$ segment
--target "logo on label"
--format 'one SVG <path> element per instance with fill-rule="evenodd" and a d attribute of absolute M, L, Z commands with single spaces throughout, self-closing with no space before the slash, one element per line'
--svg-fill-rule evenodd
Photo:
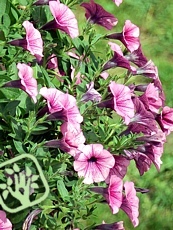
<path fill-rule="evenodd" d="M 6 180 L 5 182 L 0 184 L 0 204 L 4 210 L 11 213 L 15 213 L 20 211 L 24 209 L 40 203 L 41 202 L 48 196 L 49 192 L 49 187 L 41 168 L 37 160 L 33 155 L 29 154 L 23 154 L 21 155 L 16 157 L 5 162 L 0 164 L 0 171 L 4 173 Z M 31 195 L 33 194 L 36 189 L 40 188 L 40 187 L 44 189 L 44 192 L 42 196 L 37 199 L 33 200 L 33 197 L 31 200 Z M 10 205 L 6 201 L 9 196 L 14 200 L 17 205 L 15 208 L 11 208 Z M 28 162 L 32 164 L 27 164 L 24 168 L 20 168 L 23 163 L 23 161 L 27 161 Z M 32 165 L 32 167 L 29 166 Z"/>

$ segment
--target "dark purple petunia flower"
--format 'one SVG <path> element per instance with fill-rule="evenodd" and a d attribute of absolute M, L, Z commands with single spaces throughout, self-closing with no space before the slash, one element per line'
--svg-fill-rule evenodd
<path fill-rule="evenodd" d="M 120 222 L 109 223 L 111 224 L 103 223 L 94 227 L 95 230 L 125 230 L 124 226 L 123 225 L 123 221 L 118 221 Z"/>
<path fill-rule="evenodd" d="M 86 93 L 84 94 L 83 95 L 81 99 L 81 101 L 83 101 L 88 102 L 86 101 L 100 102 L 102 98 L 101 94 L 97 92 L 94 88 L 94 82 L 90 82 L 89 84 L 86 84 L 87 88 L 88 89 Z"/>
<path fill-rule="evenodd" d="M 145 65 L 133 70 L 132 73 L 132 75 L 142 75 L 148 78 L 152 78 L 154 80 L 158 78 L 158 69 L 155 65 L 150 59 Z"/>
<path fill-rule="evenodd" d="M 103 72 L 104 71 L 111 68 L 120 67 L 127 69 L 130 71 L 134 71 L 131 69 L 130 62 L 123 56 L 123 52 L 122 52 L 120 47 L 116 44 L 111 42 L 107 43 L 109 44 L 111 48 L 114 52 L 114 56 L 104 64 L 103 68 Z"/>
<path fill-rule="evenodd" d="M 104 27 L 109 30 L 111 30 L 113 26 L 114 26 L 118 23 L 118 19 L 116 18 L 110 13 L 104 10 L 104 8 L 100 5 L 95 3 L 94 0 L 90 0 L 90 3 L 82 3 L 81 6 L 85 8 L 86 13 L 85 14 L 86 18 L 91 22 L 89 23 L 98 24 Z"/>
<path fill-rule="evenodd" d="M 135 106 L 135 116 L 132 118 L 130 123 L 129 124 L 128 129 L 123 133 L 126 134 L 131 132 L 135 133 L 139 133 L 141 132 L 148 135 L 154 132 L 157 132 L 158 128 L 157 125 L 157 121 L 156 123 L 154 115 L 151 112 L 146 110 L 143 103 L 139 100 L 140 99 L 136 97 L 132 99 Z"/>
<path fill-rule="evenodd" d="M 48 5 L 50 1 L 57 1 L 55 0 L 38 0 L 34 3 L 32 4 L 38 6 L 44 5 Z"/>
<path fill-rule="evenodd" d="M 145 65 L 148 61 L 146 57 L 144 55 L 141 48 L 141 44 L 138 49 L 133 51 L 132 53 L 129 53 L 124 56 L 127 60 L 133 63 L 139 67 L 141 67 Z"/>

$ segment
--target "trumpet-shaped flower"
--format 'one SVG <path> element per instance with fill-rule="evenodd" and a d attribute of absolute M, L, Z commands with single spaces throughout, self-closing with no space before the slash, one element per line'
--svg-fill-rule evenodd
<path fill-rule="evenodd" d="M 40 94 L 47 100 L 47 104 L 50 115 L 49 114 L 49 119 L 54 119 L 52 120 L 58 119 L 65 120 L 63 121 L 68 121 L 74 123 L 80 123 L 83 121 L 83 117 L 81 116 L 78 108 L 76 104 L 76 100 L 73 96 L 66 93 L 66 94 L 54 88 L 48 88 L 44 87 L 40 89 Z"/>
<path fill-rule="evenodd" d="M 85 138 L 81 129 L 80 130 L 80 125 L 81 124 L 77 123 L 64 122 L 61 126 L 60 128 L 63 136 L 61 139 L 53 140 L 51 140 L 45 143 L 45 146 L 52 148 L 59 148 L 63 151 L 68 153 L 74 157 L 80 152 L 78 149 L 80 147 L 84 145 L 85 139 Z"/>
<path fill-rule="evenodd" d="M 121 207 L 121 208 L 129 217 L 131 221 L 135 228 L 139 223 L 138 217 L 139 215 L 139 210 L 138 212 L 139 206 L 139 199 L 136 195 L 136 191 L 134 187 L 134 183 L 132 182 L 125 182 L 124 184 L 125 192 L 125 196 L 123 197 L 123 201 Z"/>
<path fill-rule="evenodd" d="M 161 114 L 157 115 L 157 118 L 156 119 L 160 126 L 163 131 L 163 133 L 164 131 L 166 135 L 167 135 L 171 134 L 169 133 L 173 131 L 173 108 L 171 108 L 167 106 L 165 106 L 162 111 Z"/>
<path fill-rule="evenodd" d="M 105 198 L 109 205 L 112 210 L 112 213 L 115 214 L 119 211 L 119 207 L 120 208 L 122 204 L 123 194 L 123 183 L 122 179 L 116 176 L 117 175 L 112 175 L 110 178 L 110 182 L 108 188 L 98 187 L 94 187 L 89 189 L 92 191 L 100 194 Z"/>
<path fill-rule="evenodd" d="M 108 224 L 104 223 L 104 220 L 103 223 L 94 227 L 94 229 L 105 230 L 125 230 L 124 226 L 123 225 L 123 221 L 116 222 Z"/>
<path fill-rule="evenodd" d="M 54 19 L 43 26 L 42 29 L 48 30 L 55 29 L 59 29 L 62 31 L 63 31 L 69 35 L 70 35 L 71 38 L 74 38 L 78 36 L 79 35 L 78 24 L 74 14 L 67 6 L 59 2 L 61 1 L 58 0 L 56 1 L 49 1 L 49 4 L 50 10 L 54 18 Z"/>
<path fill-rule="evenodd" d="M 107 34 L 107 38 L 116 39 L 121 41 L 130 52 L 134 52 L 133 51 L 138 49 L 140 45 L 139 36 L 139 27 L 138 27 L 132 23 L 131 22 L 130 20 L 126 20 L 123 29 L 124 30 L 120 33 L 116 33 L 108 35 Z"/>
<path fill-rule="evenodd" d="M 120 46 L 115 43 L 110 42 L 107 44 L 109 44 L 111 48 L 114 52 L 114 54 L 113 58 L 112 58 L 105 63 L 103 67 L 103 71 L 104 71 L 111 68 L 118 67 L 124 68 L 130 70 L 128 71 L 133 71 L 131 65 L 130 67 L 130 63 L 123 55 L 123 53 L 120 47 Z"/>
<path fill-rule="evenodd" d="M 97 92 L 94 88 L 94 82 L 90 82 L 90 83 L 86 85 L 88 89 L 87 91 L 82 97 L 81 101 L 86 101 L 86 102 L 90 100 L 90 101 L 99 102 L 100 102 L 102 97 L 101 98 L 101 94 Z"/>
<path fill-rule="evenodd" d="M 109 30 L 111 30 L 118 22 L 117 18 L 116 18 L 110 13 L 104 10 L 102 6 L 98 4 L 95 3 L 94 0 L 90 0 L 90 2 L 88 3 L 82 3 L 81 6 L 85 8 L 86 12 L 85 16 L 90 22 L 94 24 L 98 24 L 104 27 Z"/>
<path fill-rule="evenodd" d="M 74 156 L 79 152 L 78 147 L 79 147 L 84 144 L 85 140 L 85 138 L 83 134 L 81 129 L 80 128 L 80 124 L 78 123 L 74 123 L 66 122 L 62 124 L 60 128 L 63 135 L 62 142 L 66 143 L 67 146 L 68 144 L 69 149 L 68 153 Z"/>
<path fill-rule="evenodd" d="M 19 63 L 18 62 L 17 67 L 19 71 L 18 73 L 20 80 L 17 80 L 11 81 L 5 84 L 4 87 L 10 87 L 19 88 L 26 92 L 33 100 L 35 104 L 37 102 L 37 98 L 36 97 L 38 94 L 37 86 L 37 82 L 35 78 L 33 76 L 33 71 L 31 67 L 23 63 Z"/>
<path fill-rule="evenodd" d="M 114 167 L 110 169 L 110 172 L 108 178 L 106 179 L 106 183 L 109 183 L 110 179 L 112 175 L 115 175 L 121 179 L 123 179 L 127 172 L 127 168 L 130 163 L 130 161 L 124 157 L 122 156 L 120 156 L 114 155 L 115 163 Z"/>
<path fill-rule="evenodd" d="M 40 62 L 43 56 L 43 43 L 40 32 L 36 29 L 34 27 L 32 23 L 28 21 L 24 21 L 22 25 L 23 25 L 26 31 L 26 37 L 22 39 L 12 40 L 14 41 L 8 42 L 12 45 L 16 46 L 20 46 L 27 50 L 33 55 L 34 55 Z"/>
<path fill-rule="evenodd" d="M 135 64 L 139 67 L 141 67 L 145 65 L 148 61 L 146 57 L 144 55 L 141 48 L 141 44 L 138 49 L 135 50 L 131 53 L 126 54 L 124 57 L 129 61 Z"/>
<path fill-rule="evenodd" d="M 10 221 L 6 216 L 6 213 L 4 211 L 0 210 L 0 230 L 12 230 L 12 225 Z"/>
<path fill-rule="evenodd" d="M 117 113 L 118 114 L 124 118 L 126 124 L 129 124 L 130 120 L 134 115 L 134 106 L 133 102 L 131 98 L 131 93 L 130 89 L 126 86 L 121 84 L 118 84 L 114 82 L 111 82 L 109 86 L 110 90 L 113 95 L 114 103 L 114 109 Z"/>
<path fill-rule="evenodd" d="M 33 71 L 31 67 L 25 64 L 18 63 L 17 66 L 18 70 L 19 70 L 18 74 L 21 80 L 21 85 L 24 87 L 22 87 L 25 92 L 29 94 L 28 95 L 32 98 L 35 103 L 37 102 L 36 96 L 38 95 L 37 85 L 37 81 L 36 80 L 33 76 Z"/>
<path fill-rule="evenodd" d="M 157 114 L 159 111 L 162 105 L 162 101 L 160 97 L 159 96 L 159 89 L 153 85 L 155 84 L 153 83 L 149 83 L 147 87 L 145 92 L 144 93 L 144 94 L 139 97 L 140 99 L 143 103 L 146 109 L 151 111 L 152 113 Z"/>
<path fill-rule="evenodd" d="M 154 80 L 158 78 L 158 70 L 154 63 L 150 60 L 145 64 L 146 65 L 140 67 L 140 68 L 135 69 L 134 67 L 134 70 L 132 72 L 133 75 L 142 75 L 146 77 L 154 79 Z"/>
<path fill-rule="evenodd" d="M 79 177 L 84 177 L 84 181 L 83 182 L 87 184 L 90 184 L 94 182 L 99 182 L 104 181 L 107 177 L 109 173 L 111 168 L 113 167 L 115 162 L 114 158 L 111 154 L 111 153 L 104 149 L 102 145 L 100 144 L 89 144 L 91 145 L 86 145 L 80 149 L 78 149 L 82 152 L 77 156 L 74 162 L 74 168 L 78 173 Z"/>
<path fill-rule="evenodd" d="M 116 176 L 117 175 L 113 175 L 110 177 L 110 181 L 108 189 L 108 198 L 109 206 L 111 207 L 113 215 L 114 214 L 116 214 L 118 212 L 120 207 L 121 207 L 122 203 L 122 195 L 123 183 L 122 179 Z"/>

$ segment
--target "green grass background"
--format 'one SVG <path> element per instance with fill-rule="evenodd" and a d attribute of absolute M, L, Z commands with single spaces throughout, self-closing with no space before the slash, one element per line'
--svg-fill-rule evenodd
<path fill-rule="evenodd" d="M 171 0 L 162 1 L 158 0 L 124 0 L 120 7 L 116 7 L 112 0 L 97 0 L 96 2 L 100 4 L 108 11 L 115 15 L 119 21 L 117 25 L 112 31 L 121 32 L 125 20 L 130 19 L 135 24 L 140 27 L 140 37 L 143 51 L 147 58 L 152 60 L 157 66 L 159 71 L 159 75 L 162 82 L 166 97 L 166 104 L 171 107 L 173 107 L 173 1 Z M 134 181 L 137 187 L 142 187 L 147 188 L 151 191 L 147 194 L 138 194 L 140 201 L 140 217 L 139 215 L 140 225 L 135 229 L 144 230 L 173 230 L 173 135 L 170 135 L 167 140 L 162 158 L 163 163 L 159 172 L 153 167 L 141 177 L 140 176 L 133 163 L 129 167 L 127 180 Z M 112 215 L 108 206 L 104 204 L 100 204 L 96 210 L 94 219 L 88 220 L 88 223 L 92 221 L 99 223 L 103 220 L 108 223 L 123 220 L 126 229 L 134 229 L 132 225 L 124 213 L 120 211 L 117 215 Z M 80 21 L 85 20 L 84 15 L 84 10 L 80 8 L 77 12 L 77 16 Z M 96 25 L 97 30 L 103 33 L 107 33 L 107 31 Z M 100 43 L 100 49 L 102 46 Z"/>

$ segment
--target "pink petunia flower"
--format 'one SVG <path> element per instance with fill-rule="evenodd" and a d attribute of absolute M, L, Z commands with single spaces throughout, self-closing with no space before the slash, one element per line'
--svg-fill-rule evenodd
<path fill-rule="evenodd" d="M 37 102 L 37 98 L 36 97 L 38 94 L 37 86 L 37 82 L 35 78 L 33 76 L 33 71 L 31 67 L 23 63 L 19 63 L 18 62 L 17 67 L 19 71 L 18 73 L 20 80 L 17 80 L 11 81 L 5 84 L 4 87 L 10 87 L 19 88 L 26 92 L 33 100 L 35 104 Z"/>
<path fill-rule="evenodd" d="M 130 20 L 126 20 L 123 29 L 124 30 L 120 33 L 116 33 L 108 35 L 107 34 L 107 38 L 120 40 L 130 52 L 134 52 L 133 51 L 138 49 L 140 45 L 139 34 L 139 27 L 138 27 L 132 23 L 131 22 Z"/>
<path fill-rule="evenodd" d="M 100 5 L 94 2 L 94 0 L 90 0 L 90 2 L 88 3 L 82 3 L 81 6 L 85 8 L 86 12 L 85 16 L 89 21 L 89 22 L 94 24 L 98 24 L 104 27 L 109 30 L 110 30 L 118 23 L 118 19 L 116 18 L 110 13 L 104 10 L 104 8 Z"/>
<path fill-rule="evenodd" d="M 122 179 L 116 176 L 117 175 L 113 175 L 110 177 L 110 181 L 108 189 L 108 198 L 109 206 L 111 207 L 113 215 L 114 214 L 116 214 L 119 210 L 120 206 L 121 208 L 122 202 L 122 197 L 123 183 Z"/>
<path fill-rule="evenodd" d="M 122 204 L 123 194 L 123 183 L 122 179 L 116 176 L 117 175 L 112 175 L 110 178 L 110 182 L 108 188 L 98 187 L 93 187 L 89 189 L 92 191 L 101 194 L 106 200 L 108 203 L 111 209 L 113 214 L 114 214 L 118 213 L 119 209 L 120 208 Z"/>
<path fill-rule="evenodd" d="M 120 207 L 129 217 L 131 221 L 134 226 L 134 227 L 138 226 L 139 222 L 138 218 L 139 214 L 139 210 L 138 212 L 139 206 L 139 199 L 136 195 L 136 191 L 134 187 L 134 183 L 132 182 L 125 182 L 124 184 L 125 192 L 125 196 L 123 197 L 123 201 L 121 207 Z"/>
<path fill-rule="evenodd" d="M 162 105 L 162 101 L 160 97 L 159 96 L 159 89 L 153 85 L 155 84 L 153 83 L 149 83 L 143 95 L 142 94 L 139 98 L 143 103 L 146 109 L 151 111 L 154 114 L 158 114 L 159 111 Z"/>
<path fill-rule="evenodd" d="M 114 3 L 118 6 L 124 1 L 122 0 L 113 0 Z"/>
<path fill-rule="evenodd" d="M 61 125 L 60 129 L 63 136 L 61 139 L 51 140 L 46 142 L 45 145 L 46 146 L 50 148 L 59 148 L 63 151 L 68 153 L 74 157 L 81 152 L 77 149 L 80 147 L 84 146 L 85 138 L 81 129 L 79 123 L 75 123 L 65 122 Z"/>
<path fill-rule="evenodd" d="M 99 182 L 104 181 L 107 177 L 111 168 L 114 166 L 115 161 L 113 156 L 106 150 L 102 148 L 104 147 L 100 144 L 89 144 L 91 145 L 86 145 L 80 149 L 81 153 L 76 158 L 74 162 L 74 170 L 78 172 L 78 176 L 80 177 L 84 177 L 84 181 L 83 182 L 87 184 L 90 184 L 94 182 Z"/>
<path fill-rule="evenodd" d="M 49 119 L 60 119 L 66 121 L 68 121 L 74 123 L 80 123 L 83 121 L 83 117 L 81 116 L 78 108 L 76 104 L 76 100 L 73 96 L 66 93 L 66 94 L 54 88 L 48 88 L 44 87 L 40 89 L 40 93 L 47 101 L 48 110 L 50 114 L 49 117 Z"/>
<path fill-rule="evenodd" d="M 111 82 L 109 85 L 110 90 L 113 95 L 114 103 L 114 109 L 117 113 L 118 114 L 123 117 L 124 120 L 126 124 L 129 124 L 131 118 L 134 117 L 134 106 L 133 102 L 131 98 L 131 93 L 130 89 L 126 86 L 121 84 L 118 84 L 114 82 Z"/>
<path fill-rule="evenodd" d="M 38 95 L 37 85 L 37 81 L 36 80 L 33 76 L 33 71 L 31 67 L 25 64 L 18 63 L 17 66 L 18 70 L 19 70 L 18 74 L 21 80 L 21 83 L 23 87 L 22 87 L 25 92 L 29 94 L 28 95 L 32 98 L 35 103 L 37 102 L 36 96 Z"/>
<path fill-rule="evenodd" d="M 70 35 L 71 38 L 74 38 L 78 36 L 79 35 L 78 24 L 74 14 L 67 6 L 59 2 L 61 1 L 58 0 L 56 1 L 49 1 L 49 4 L 50 10 L 54 18 L 54 19 L 43 26 L 42 29 L 48 30 L 55 29 L 59 29 L 62 31 L 63 31 L 69 35 Z"/>
<path fill-rule="evenodd" d="M 167 107 L 169 106 L 165 106 L 162 111 L 161 114 L 157 115 L 156 119 L 164 133 L 167 135 L 169 135 L 171 131 L 172 133 L 173 129 L 173 108 Z"/>
<path fill-rule="evenodd" d="M 41 61 L 41 60 L 43 56 L 43 43 L 40 32 L 36 29 L 34 27 L 32 23 L 28 21 L 24 21 L 22 25 L 23 25 L 26 31 L 26 37 L 22 39 L 12 40 L 14 41 L 8 42 L 12 45 L 16 46 L 20 46 L 27 50 L 39 60 L 37 61 Z"/>
<path fill-rule="evenodd" d="M 6 217 L 6 213 L 4 211 L 0 210 L 0 230 L 12 230 L 12 225 L 9 219 L 7 218 Z"/>

